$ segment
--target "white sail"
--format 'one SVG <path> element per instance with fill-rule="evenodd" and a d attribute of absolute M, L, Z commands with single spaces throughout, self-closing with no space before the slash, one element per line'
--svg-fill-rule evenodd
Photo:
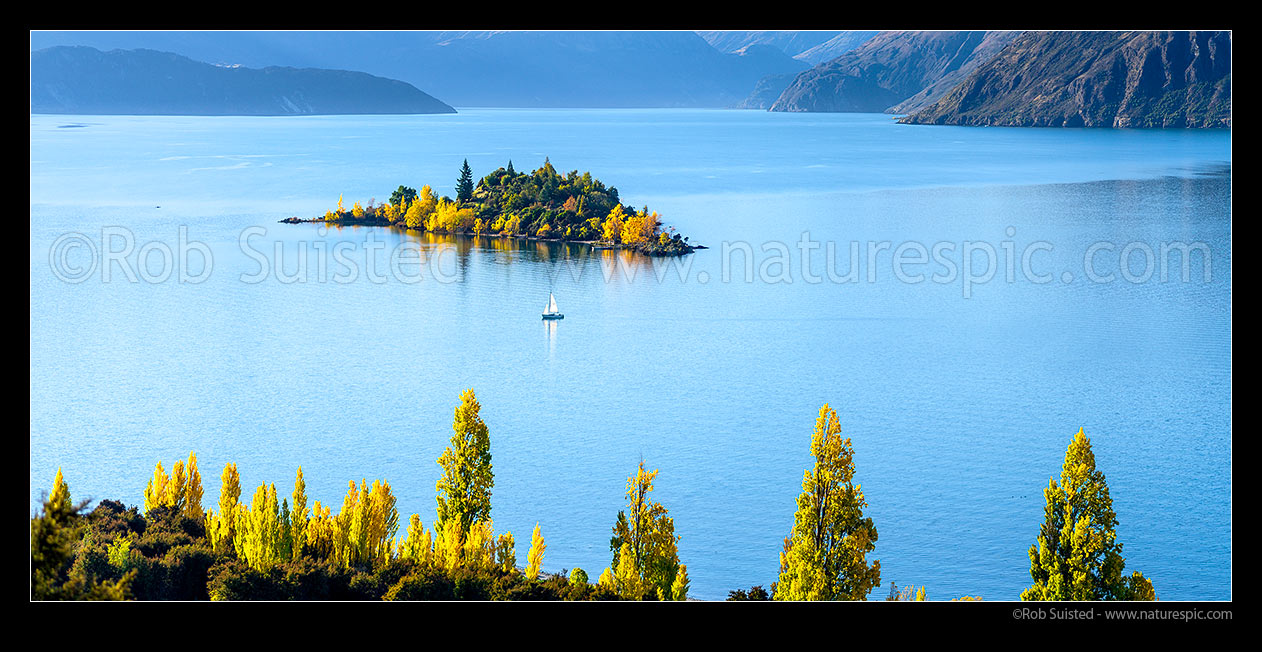
<path fill-rule="evenodd" d="M 557 306 L 554 296 L 550 292 L 550 297 L 548 306 L 547 311 L 550 314 L 554 314 L 559 312 Z"/>

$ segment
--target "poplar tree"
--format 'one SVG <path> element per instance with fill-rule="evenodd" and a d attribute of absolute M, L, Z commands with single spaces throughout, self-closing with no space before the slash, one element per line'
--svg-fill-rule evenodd
<path fill-rule="evenodd" d="M 1081 428 L 1067 449 L 1059 483 L 1052 477 L 1045 491 L 1045 517 L 1036 543 L 1029 548 L 1030 571 L 1034 584 L 1021 593 L 1021 600 L 1156 600 L 1152 582 L 1138 572 L 1123 577 L 1124 561 L 1121 544 L 1116 541 L 1116 518 L 1104 474 L 1097 470 L 1089 439 Z"/>
<path fill-rule="evenodd" d="M 236 518 L 238 502 L 241 492 L 239 475 L 235 463 L 227 463 L 221 475 L 221 490 L 218 513 L 209 511 L 207 521 L 207 532 L 212 544 L 212 549 L 216 552 L 235 550 L 234 539 L 236 528 Z"/>
<path fill-rule="evenodd" d="M 537 579 L 540 572 L 543 558 L 546 547 L 540 530 L 540 526 L 536 524 L 532 537 L 532 543 L 528 555 L 528 562 L 524 574 L 527 579 Z"/>
<path fill-rule="evenodd" d="M 462 536 L 468 532 L 474 522 L 491 518 L 491 492 L 494 482 L 488 428 L 479 416 L 480 407 L 473 390 L 469 389 L 461 394 L 461 403 L 455 410 L 450 444 L 437 461 L 444 471 L 436 484 L 438 505 L 435 532 L 446 533 L 448 523 L 457 522 Z"/>
<path fill-rule="evenodd" d="M 291 548 L 292 558 L 296 560 L 302 556 L 306 541 L 307 524 L 309 519 L 309 510 L 307 506 L 307 498 L 305 490 L 305 481 L 301 466 L 298 466 L 294 489 L 292 494 L 293 504 L 293 509 L 291 517 L 291 535 L 292 543 Z"/>
<path fill-rule="evenodd" d="M 256 489 L 250 505 L 238 504 L 236 510 L 234 545 L 238 556 L 256 570 L 266 570 L 282 559 L 283 530 L 275 485 L 262 484 Z"/>
<path fill-rule="evenodd" d="M 54 479 L 54 487 L 48 498 L 48 501 L 58 506 L 66 513 L 70 513 L 73 509 L 68 484 L 65 482 L 61 468 L 59 466 Z"/>
<path fill-rule="evenodd" d="M 819 410 L 810 450 L 815 460 L 814 467 L 805 471 L 791 535 L 785 539 L 779 577 L 774 594 L 775 600 L 865 600 L 869 592 L 880 583 L 880 563 L 876 560 L 869 566 L 865 555 L 874 549 L 877 532 L 870 517 L 865 518 L 861 512 L 867 505 L 860 486 L 853 483 L 854 467 L 850 439 L 840 437 L 840 425 L 835 411 L 826 404 Z"/>
<path fill-rule="evenodd" d="M 183 511 L 185 516 L 197 521 L 202 521 L 204 514 L 202 503 L 204 492 L 195 452 L 190 452 L 187 468 L 188 475 L 185 490 Z"/>
<path fill-rule="evenodd" d="M 611 567 L 620 594 L 631 599 L 641 599 L 646 595 L 657 595 L 658 599 L 669 599 L 674 593 L 673 589 L 680 567 L 677 544 L 680 537 L 675 535 L 674 524 L 665 507 L 649 498 L 658 470 L 647 471 L 642 459 L 635 475 L 627 478 L 627 510 L 619 510 L 609 546 L 613 552 Z"/>

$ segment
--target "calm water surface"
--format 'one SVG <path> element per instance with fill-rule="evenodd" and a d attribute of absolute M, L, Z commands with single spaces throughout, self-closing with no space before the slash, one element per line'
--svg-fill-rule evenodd
<path fill-rule="evenodd" d="M 877 530 L 883 582 L 924 585 L 930 598 L 1015 599 L 1029 582 L 1027 552 L 1042 523 L 1043 490 L 1079 426 L 1085 428 L 1112 493 L 1128 568 L 1145 572 L 1163 599 L 1231 598 L 1231 133 L 896 126 L 884 115 L 668 110 L 466 110 L 452 116 L 239 118 L 31 116 L 30 493 L 32 511 L 60 465 L 75 496 L 139 503 L 152 466 L 197 452 L 211 503 L 225 462 L 237 461 L 246 491 L 266 480 L 289 493 L 297 465 L 304 468 L 310 497 L 337 505 L 349 480 L 385 478 L 394 486 L 402 515 L 434 521 L 434 487 L 459 393 L 475 387 L 492 437 L 495 525 L 523 541 L 537 521 L 548 543 L 545 570 L 584 567 L 593 578 L 609 564 L 609 533 L 638 460 L 660 470 L 654 494 L 674 516 L 695 597 L 721 600 L 729 590 L 774 582 L 820 405 L 837 408 Z M 559 171 L 588 171 L 708 248 L 681 260 L 656 261 L 573 246 L 419 236 L 388 229 L 277 225 L 281 217 L 320 215 L 338 201 L 384 201 L 399 183 L 451 195 L 463 158 L 479 177 L 510 160 L 520 172 L 536 168 L 547 156 Z M 1177 247 L 1161 280 L 1162 245 L 1195 245 L 1186 281 Z M 538 318 L 551 290 L 567 318 L 551 325 Z M 133 248 L 104 278 L 100 250 L 124 251 Z M 163 250 L 189 263 L 163 278 Z M 412 265 L 391 255 L 418 250 L 426 262 Z M 65 265 L 92 273 L 68 283 Z"/>

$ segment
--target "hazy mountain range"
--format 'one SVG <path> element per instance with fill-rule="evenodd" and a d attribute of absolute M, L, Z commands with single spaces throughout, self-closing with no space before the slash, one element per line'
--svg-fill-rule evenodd
<path fill-rule="evenodd" d="M 164 111 L 176 111 L 175 99 L 152 91 L 174 75 L 191 75 L 188 85 L 172 85 L 195 103 L 194 94 L 213 104 L 216 92 L 229 94 L 216 111 L 237 111 L 246 98 L 281 112 L 352 111 L 335 103 L 358 83 L 360 101 L 404 102 L 404 96 L 437 98 L 442 106 L 754 108 L 798 112 L 888 112 L 910 123 L 1024 126 L 1230 127 L 1230 32 L 802 31 L 531 31 L 227 32 L 32 32 L 32 106 L 84 112 L 90 107 L 158 106 Z M 84 70 L 70 69 L 70 55 L 48 56 L 44 49 L 58 45 L 83 45 L 106 51 L 91 57 L 82 52 Z M 177 57 L 115 53 L 114 49 L 161 51 Z M 310 83 L 332 84 L 323 96 Z M 124 81 L 100 82 L 125 71 Z"/>
<path fill-rule="evenodd" d="M 106 53 L 86 46 L 60 46 L 37 51 L 31 54 L 31 111 L 37 113 L 68 114 L 259 115 L 332 114 L 394 114 L 455 113 L 455 109 L 404 82 L 351 71 L 270 67 L 260 69 L 218 66 L 199 62 L 174 54 L 149 50 L 112 50 Z"/>
<path fill-rule="evenodd" d="M 721 52 L 692 31 L 629 31 L 353 32 L 224 32 L 31 32 L 32 51 L 56 45 L 85 45 L 104 50 L 141 48 L 175 53 L 202 62 L 259 68 L 267 66 L 351 70 L 406 82 L 452 106 L 568 107 L 728 107 L 744 99 L 762 77 L 804 70 L 810 66 L 775 47 L 748 47 L 736 52 Z"/>
<path fill-rule="evenodd" d="M 792 57 L 811 65 L 816 65 L 832 59 L 856 47 L 876 35 L 878 31 L 700 31 L 696 32 L 711 45 L 722 52 L 737 52 L 750 45 L 771 45 Z"/>

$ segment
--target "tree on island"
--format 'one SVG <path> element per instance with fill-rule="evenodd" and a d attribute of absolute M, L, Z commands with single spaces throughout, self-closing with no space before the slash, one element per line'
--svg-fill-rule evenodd
<path fill-rule="evenodd" d="M 392 193 L 389 201 L 390 205 L 407 207 L 417 197 L 417 191 L 413 188 L 401 185 Z"/>
<path fill-rule="evenodd" d="M 860 486 L 853 483 L 853 452 L 849 438 L 842 439 L 837 413 L 826 404 L 820 409 L 811 443 L 811 452 L 815 460 L 814 468 L 804 471 L 803 489 L 797 500 L 798 507 L 790 536 L 784 541 L 779 578 L 773 590 L 775 600 L 864 600 L 873 588 L 880 585 L 880 562 L 866 563 L 866 554 L 874 549 L 877 532 L 870 517 L 865 518 L 861 512 L 867 505 Z"/>
<path fill-rule="evenodd" d="M 462 166 L 459 178 L 456 185 L 457 197 L 457 201 L 464 202 L 471 200 L 474 188 L 471 169 L 466 158 Z"/>
<path fill-rule="evenodd" d="M 1059 484 L 1053 477 L 1044 491 L 1046 501 L 1045 518 L 1036 544 L 1029 548 L 1030 571 L 1034 584 L 1020 595 L 1024 601 L 1057 600 L 1136 600 L 1151 601 L 1156 599 L 1152 583 L 1139 572 L 1123 577 L 1122 543 L 1117 543 L 1115 530 L 1117 522 L 1104 474 L 1097 470 L 1089 439 L 1081 428 L 1067 449 Z"/>

